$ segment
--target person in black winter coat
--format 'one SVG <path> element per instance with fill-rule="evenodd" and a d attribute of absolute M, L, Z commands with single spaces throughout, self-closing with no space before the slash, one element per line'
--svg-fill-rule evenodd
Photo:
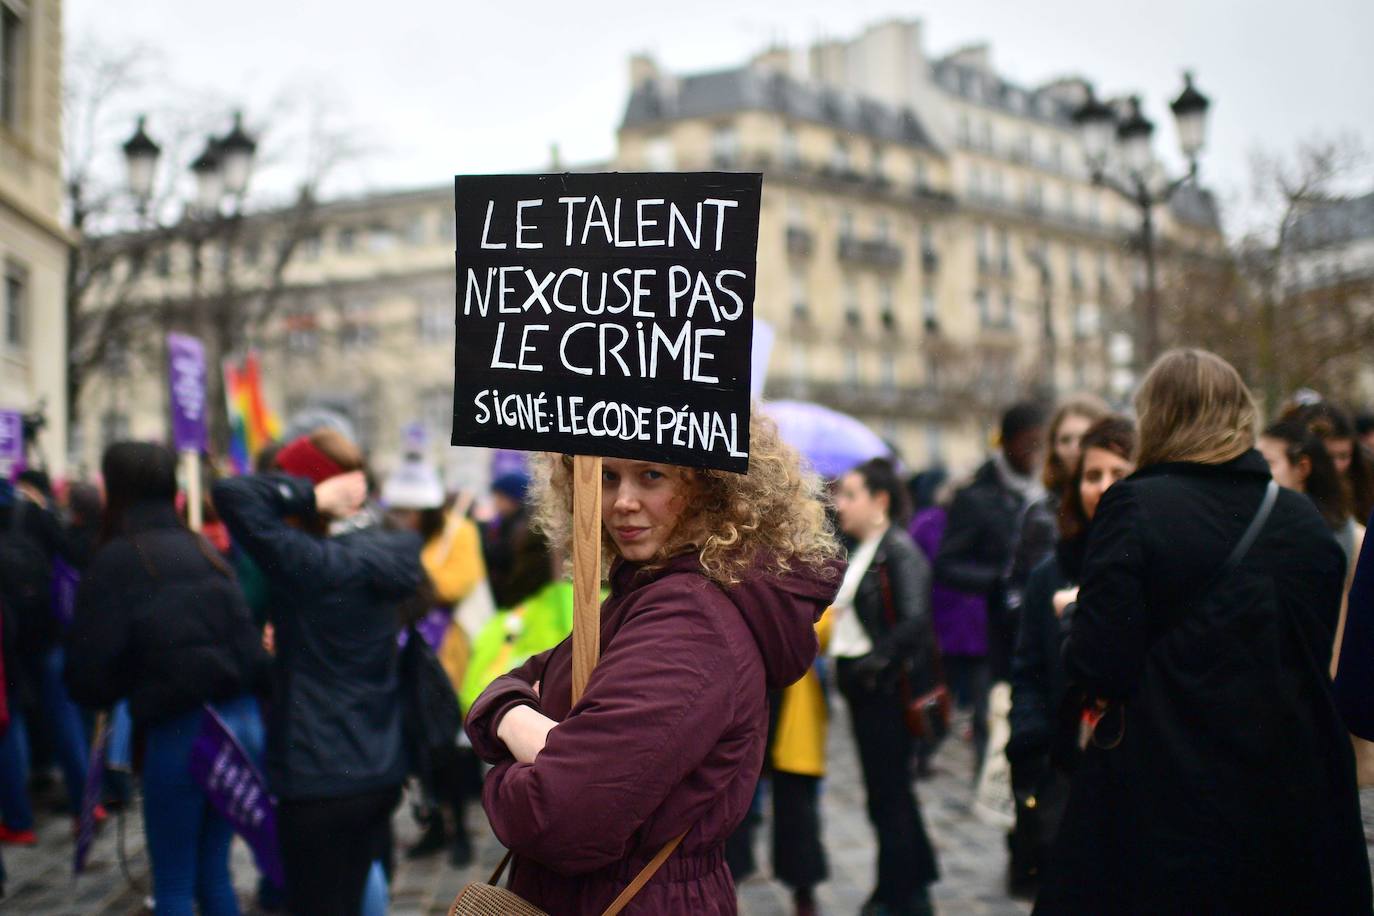
<path fill-rule="evenodd" d="M 54 603 L 54 572 L 57 561 L 75 562 L 59 522 L 48 506 L 47 475 L 26 471 L 16 483 L 0 479 L 0 604 L 3 608 L 3 648 L 11 724 L 0 739 L 0 841 L 30 846 L 36 841 L 33 813 L 28 794 L 29 764 L 39 747 L 51 750 L 62 771 L 70 814 L 78 815 L 87 771 L 88 749 L 82 716 L 62 685 L 63 656 L 60 641 L 62 627 Z"/>
<path fill-rule="evenodd" d="M 1087 698 L 1082 709 L 1105 716 L 1091 729 L 1037 904 L 1039 913 L 1369 913 L 1371 884 L 1359 809 L 1351 743 L 1336 709 L 1327 672 L 1343 584 L 1344 555 L 1308 498 L 1271 485 L 1266 461 L 1253 449 L 1256 409 L 1245 383 L 1228 363 L 1202 350 L 1176 350 L 1161 356 L 1135 396 L 1140 429 L 1139 472 L 1108 490 L 1094 519 L 1065 659 L 1070 683 Z M 1228 571 L 1227 562 L 1266 499 L 1273 497 L 1272 512 L 1238 565 Z"/>
<path fill-rule="evenodd" d="M 1038 879 L 1067 800 L 1068 772 L 1051 764 L 1058 713 L 1069 687 L 1061 651 L 1072 621 L 1090 523 L 1105 491 L 1134 470 L 1135 433 L 1133 423 L 1122 417 L 1109 416 L 1090 426 L 1083 435 L 1081 452 L 1060 488 L 1063 498 L 1057 521 L 1061 537 L 1053 554 L 1033 570 L 1026 585 L 1011 672 L 1012 703 L 1009 715 L 1010 737 L 1005 754 L 1011 763 L 1017 822 L 1011 838 L 1011 873 L 1013 892 L 1029 895 Z"/>
<path fill-rule="evenodd" d="M 1016 623 L 1009 613 L 1018 605 L 1021 582 L 1009 583 L 1008 578 L 1026 510 L 1044 494 L 1036 475 L 1044 445 L 1044 412 L 1038 405 L 1023 402 L 1007 410 L 1001 421 L 1001 449 L 979 468 L 971 482 L 956 494 L 933 568 L 935 580 L 951 588 L 985 598 L 986 604 L 987 655 L 980 657 L 945 655 L 946 668 L 956 693 L 972 705 L 976 759 L 975 772 L 980 768 L 988 737 L 987 704 L 991 683 L 1007 679 Z"/>
<path fill-rule="evenodd" d="M 912 916 L 932 912 L 927 887 L 938 878 L 937 862 L 912 787 L 910 766 L 914 741 L 905 723 L 901 679 L 905 676 L 910 696 L 928 692 L 935 682 L 935 639 L 930 617 L 930 565 L 904 530 L 906 491 L 888 461 L 874 458 L 842 477 L 836 503 L 841 529 L 857 542 L 849 555 L 849 566 L 833 604 L 834 624 L 828 651 L 836 658 L 836 682 L 847 702 L 864 778 L 868 815 L 878 836 L 877 886 L 860 913 Z"/>
<path fill-rule="evenodd" d="M 254 692 L 265 685 L 268 660 L 232 572 L 203 538 L 187 529 L 176 512 L 176 457 L 169 449 L 155 444 L 127 442 L 110 446 L 101 462 L 108 498 L 101 541 L 79 586 L 74 620 L 67 635 L 65 680 L 72 697 L 84 705 L 100 709 L 127 697 L 134 721 L 143 727 L 147 738 L 143 772 L 145 824 L 158 912 L 191 913 L 194 900 L 207 913 L 238 912 L 228 865 L 232 831 L 228 822 L 213 811 L 203 791 L 193 783 L 188 768 L 192 744 L 200 730 L 206 703 L 211 705 L 250 754 L 261 744 L 261 726 Z"/>
<path fill-rule="evenodd" d="M 407 771 L 402 734 L 402 702 L 397 666 L 398 606 L 419 591 L 422 580 L 419 537 L 413 532 L 382 531 L 361 508 L 367 493 L 360 452 L 335 430 L 319 430 L 285 445 L 275 460 L 284 474 L 255 475 L 219 481 L 213 491 L 215 505 L 236 543 L 259 565 L 270 583 L 275 634 L 274 699 L 268 715 L 266 767 L 269 783 L 280 801 L 278 825 L 287 884 L 288 909 L 294 914 L 357 912 L 372 862 L 389 856 L 389 821 Z M 330 525 L 344 530 L 329 536 Z"/>

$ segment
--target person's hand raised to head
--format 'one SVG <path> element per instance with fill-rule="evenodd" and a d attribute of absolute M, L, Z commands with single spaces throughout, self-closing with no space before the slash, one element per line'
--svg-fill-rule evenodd
<path fill-rule="evenodd" d="M 315 488 L 316 512 L 338 518 L 344 518 L 355 514 L 361 507 L 367 495 L 367 484 L 365 474 L 361 471 L 354 471 L 332 477 L 321 482 Z"/>

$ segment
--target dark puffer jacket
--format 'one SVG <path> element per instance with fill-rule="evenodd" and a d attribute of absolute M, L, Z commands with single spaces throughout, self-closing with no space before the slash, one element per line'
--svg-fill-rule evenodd
<path fill-rule="evenodd" d="M 214 486 L 214 503 L 236 542 L 260 567 L 270 584 L 277 657 L 273 671 L 274 701 L 268 713 L 266 769 L 274 793 L 285 799 L 333 798 L 385 790 L 400 785 L 407 774 L 402 741 L 401 698 L 397 667 L 398 604 L 416 594 L 422 580 L 419 537 L 413 533 L 363 529 L 335 537 L 323 538 L 288 524 L 287 518 L 315 519 L 314 488 L 308 479 L 273 475 L 256 475 L 221 481 Z"/>
<path fill-rule="evenodd" d="M 268 661 L 242 595 L 227 565 L 216 565 L 212 547 L 183 526 L 170 503 L 138 503 L 128 510 L 123 533 L 96 551 L 78 591 L 75 619 L 67 635 L 65 679 L 70 694 L 79 704 L 100 708 L 127 696 L 134 720 L 149 724 L 193 710 L 203 703 L 233 698 L 265 686 Z"/>

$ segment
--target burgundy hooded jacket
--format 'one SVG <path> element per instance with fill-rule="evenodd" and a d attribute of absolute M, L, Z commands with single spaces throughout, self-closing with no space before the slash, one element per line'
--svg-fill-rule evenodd
<path fill-rule="evenodd" d="M 838 563 L 819 572 L 805 569 L 781 575 L 753 574 L 728 591 L 705 577 L 695 554 L 684 554 L 653 570 L 619 560 L 611 570 L 611 592 L 601 611 L 601 658 L 579 703 L 571 709 L 571 643 L 570 639 L 493 682 L 473 705 L 465 727 L 479 756 L 496 765 L 484 783 L 484 806 L 498 839 L 515 852 L 511 890 L 555 915 L 601 913 L 653 855 L 678 834 L 688 830 L 685 840 L 624 912 L 630 914 L 735 914 L 735 890 L 723 857 L 723 843 L 747 814 L 761 768 L 767 736 L 767 692 L 798 680 L 819 651 L 813 625 L 838 590 L 842 570 Z M 523 703 L 559 722 L 534 764 L 516 763 L 496 733 L 502 715 Z"/>

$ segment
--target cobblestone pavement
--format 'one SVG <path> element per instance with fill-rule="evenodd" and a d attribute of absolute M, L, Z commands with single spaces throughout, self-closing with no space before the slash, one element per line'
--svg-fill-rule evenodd
<path fill-rule="evenodd" d="M 9 877 L 0 911 L 42 916 L 140 913 L 148 888 L 147 863 L 138 816 L 126 818 L 124 849 L 131 885 L 120 866 L 113 818 L 94 845 L 87 873 L 74 882 L 70 874 L 71 839 L 68 819 L 51 815 L 40 824 L 38 846 L 31 848 L 4 847 L 3 854 Z M 935 758 L 933 778 L 917 784 L 924 816 L 938 854 L 943 875 L 932 891 L 938 913 L 959 916 L 1027 914 L 1029 906 L 1004 895 L 1006 850 L 1002 830 L 980 823 L 971 813 L 971 753 L 965 743 L 951 738 Z M 871 888 L 875 842 L 863 811 L 863 792 L 843 710 L 837 708 L 830 739 L 831 771 L 823 796 L 824 836 L 833 877 L 817 890 L 822 912 L 835 916 L 855 914 Z M 473 824 L 478 863 L 465 871 L 447 867 L 442 856 L 419 863 L 399 862 L 390 911 L 397 916 L 442 914 L 465 881 L 485 878 L 501 856 L 499 846 L 480 824 Z M 740 887 L 741 913 L 747 916 L 784 916 L 792 911 L 785 887 L 767 877 L 766 830 L 758 831 L 761 872 Z M 234 876 L 248 915 L 257 912 L 252 902 L 256 872 L 245 847 L 236 841 L 233 853 Z M 400 846 L 414 842 L 418 830 L 404 805 L 394 819 Z M 1366 834 L 1374 854 L 1374 789 L 1362 792 Z"/>

